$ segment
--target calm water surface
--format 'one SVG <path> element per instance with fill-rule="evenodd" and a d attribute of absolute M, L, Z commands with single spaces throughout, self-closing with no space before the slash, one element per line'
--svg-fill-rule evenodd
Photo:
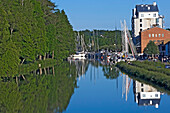
<path fill-rule="evenodd" d="M 129 76 L 124 74 L 116 68 L 115 68 L 111 66 L 103 66 L 98 64 L 92 63 L 92 62 L 88 64 L 88 69 L 85 71 L 79 70 L 82 68 L 86 68 L 82 65 L 84 64 L 83 62 L 81 66 L 77 62 L 74 63 L 77 64 L 77 68 L 78 72 L 80 73 L 77 79 L 77 84 L 78 88 L 75 89 L 68 106 L 65 112 L 66 113 L 114 113 L 112 112 L 119 113 L 170 113 L 170 96 L 163 92 L 161 92 L 155 88 L 146 84 L 134 80 L 130 78 L 129 77 Z M 144 99 L 139 95 L 143 93 L 145 97 L 149 97 Z"/>
<path fill-rule="evenodd" d="M 15 80 L 9 80 L 6 78 L 1 78 L 0 85 L 0 113 L 56 113 L 60 112 L 67 113 L 170 113 L 170 96 L 166 93 L 159 90 L 151 86 L 141 82 L 132 79 L 127 75 L 123 73 L 117 68 L 112 65 L 109 65 L 105 62 L 83 61 L 69 61 L 56 66 L 37 69 L 34 71 L 27 74 L 20 73 L 19 75 L 24 75 L 26 79 L 25 81 L 20 77 L 17 84 Z"/>

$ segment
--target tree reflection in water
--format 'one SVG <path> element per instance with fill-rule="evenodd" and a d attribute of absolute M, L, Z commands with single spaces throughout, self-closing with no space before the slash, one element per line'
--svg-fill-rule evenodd
<path fill-rule="evenodd" d="M 84 60 L 85 61 L 71 61 L 62 63 L 62 64 L 51 67 L 39 68 L 29 74 L 24 74 L 26 80 L 20 79 L 19 78 L 18 85 L 16 84 L 15 80 L 10 80 L 5 82 L 0 80 L 0 112 L 5 113 L 7 112 L 12 113 L 43 113 L 62 112 L 66 110 L 70 101 L 70 99 L 74 92 L 74 89 L 78 87 L 77 84 L 77 79 L 84 76 L 88 70 L 92 79 L 92 75 L 94 74 L 94 78 L 95 80 L 99 73 L 94 70 L 101 68 L 104 74 L 107 79 L 116 79 L 118 85 L 119 76 L 126 80 L 122 80 L 122 88 L 122 94 L 124 93 L 127 95 L 129 91 L 130 81 L 128 75 L 124 75 L 124 74 L 120 72 L 118 68 L 114 67 L 114 65 L 105 63 L 106 62 L 100 62 Z M 148 85 L 141 83 L 137 81 L 133 81 L 133 89 L 134 93 L 135 101 L 138 105 L 148 106 L 154 105 L 155 107 L 159 107 L 160 101 L 160 92 L 154 88 Z M 144 98 L 148 95 L 153 95 L 158 97 L 156 98 Z M 87 70 L 89 67 L 92 69 Z"/>
<path fill-rule="evenodd" d="M 1 88 L 0 89 L 0 112 L 19 113 L 35 113 L 60 112 L 64 111 L 67 107 L 69 103 L 71 97 L 74 92 L 74 88 L 77 87 L 76 74 L 76 69 L 75 65 L 69 65 L 69 63 L 64 63 L 51 68 L 49 68 L 39 69 L 38 71 L 34 71 L 34 74 L 28 74 L 24 75 L 26 79 L 26 81 L 20 80 L 18 86 L 17 85 L 14 81 L 2 82 L 1 80 L 0 84 Z"/>

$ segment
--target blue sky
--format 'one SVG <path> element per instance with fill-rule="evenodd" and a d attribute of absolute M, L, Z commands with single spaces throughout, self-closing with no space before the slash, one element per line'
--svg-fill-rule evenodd
<path fill-rule="evenodd" d="M 135 6 L 137 4 L 151 4 L 155 1 L 157 2 L 160 12 L 160 14 L 165 16 L 165 25 L 164 23 L 165 28 L 170 28 L 170 0 L 51 0 L 53 2 L 57 5 L 59 9 L 64 9 L 74 30 L 79 30 L 90 29 L 88 30 L 97 29 L 110 30 L 114 30 L 116 25 L 120 30 L 120 20 L 124 20 L 124 18 L 127 22 L 127 26 L 131 29 L 131 22 L 132 10 Z"/>

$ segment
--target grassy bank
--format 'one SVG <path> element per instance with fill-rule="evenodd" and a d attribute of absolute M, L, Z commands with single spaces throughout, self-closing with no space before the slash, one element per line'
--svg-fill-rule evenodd
<path fill-rule="evenodd" d="M 124 63 L 126 62 L 121 62 L 117 63 L 117 68 L 118 66 L 121 70 L 130 75 L 144 80 L 152 83 L 153 84 L 157 85 L 161 87 L 163 87 L 168 90 L 170 90 L 170 80 L 169 71 L 168 69 L 164 69 L 164 64 L 153 62 L 143 62 L 135 61 L 137 62 L 133 62 L 130 64 Z"/>
<path fill-rule="evenodd" d="M 54 59 L 48 59 L 44 60 L 39 60 L 33 63 L 25 64 L 19 66 L 19 72 L 17 73 L 22 74 L 26 74 L 37 69 L 39 69 L 39 66 L 41 66 L 41 68 L 53 66 L 57 64 L 57 61 Z"/>

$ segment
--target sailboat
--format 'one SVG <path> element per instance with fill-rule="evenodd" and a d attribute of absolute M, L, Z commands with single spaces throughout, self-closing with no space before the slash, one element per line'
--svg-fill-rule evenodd
<path fill-rule="evenodd" d="M 81 35 L 81 38 L 78 31 L 77 42 L 79 42 L 75 45 L 77 45 L 76 49 L 77 49 L 75 54 L 71 55 L 71 58 L 75 60 L 81 60 L 86 59 L 85 45 L 83 35 Z M 80 43 L 81 41 L 81 45 Z"/>

